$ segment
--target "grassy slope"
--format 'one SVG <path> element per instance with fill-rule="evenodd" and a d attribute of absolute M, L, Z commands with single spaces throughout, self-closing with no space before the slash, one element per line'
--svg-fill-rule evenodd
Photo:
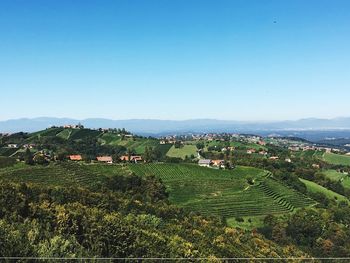
<path fill-rule="evenodd" d="M 100 142 L 101 140 L 102 144 L 106 144 L 114 146 L 120 145 L 130 149 L 134 149 L 137 154 L 143 154 L 145 150 L 146 147 L 157 147 L 159 144 L 158 140 L 154 139 L 142 138 L 134 138 L 136 139 L 130 138 L 124 138 L 122 141 L 121 137 L 116 134 L 106 133 L 107 134 L 103 134 L 100 138 Z"/>
<path fill-rule="evenodd" d="M 197 147 L 194 145 L 184 145 L 183 147 L 179 148 L 175 148 L 174 144 L 169 150 L 167 153 L 167 156 L 171 157 L 175 157 L 185 159 L 186 155 L 189 157 L 193 154 L 195 156 L 197 156 Z"/>
<path fill-rule="evenodd" d="M 64 130 L 57 134 L 56 136 L 61 137 L 63 139 L 68 140 L 73 130 L 74 129 L 64 129 Z"/>
<path fill-rule="evenodd" d="M 338 172 L 335 170 L 327 170 L 322 172 L 325 174 L 327 178 L 328 178 L 334 181 L 341 181 L 341 183 L 345 188 L 349 188 L 350 190 L 350 177 L 348 175 Z"/>
<path fill-rule="evenodd" d="M 300 179 L 306 186 L 308 190 L 309 191 L 315 193 L 319 192 L 324 194 L 330 199 L 335 199 L 339 201 L 344 201 L 348 202 L 349 201 L 346 197 L 334 192 L 334 191 L 328 189 L 315 183 L 314 182 L 303 179 L 300 178 Z"/>
<path fill-rule="evenodd" d="M 325 161 L 332 164 L 341 165 L 345 165 L 350 166 L 350 156 L 343 155 L 331 153 L 324 153 L 322 157 L 324 161 Z"/>

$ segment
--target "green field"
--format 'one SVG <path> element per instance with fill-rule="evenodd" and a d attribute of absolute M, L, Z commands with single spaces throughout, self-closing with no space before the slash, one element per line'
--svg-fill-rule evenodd
<path fill-rule="evenodd" d="M 336 181 L 340 181 L 343 186 L 350 189 L 350 176 L 346 174 L 339 172 L 335 170 L 327 170 L 322 173 L 328 178 L 331 180 Z"/>
<path fill-rule="evenodd" d="M 303 179 L 300 178 L 300 179 L 306 186 L 308 191 L 312 192 L 313 193 L 322 193 L 326 195 L 329 199 L 331 199 L 339 201 L 344 201 L 348 202 L 349 201 L 346 197 L 335 192 L 317 184 L 311 181 Z"/>
<path fill-rule="evenodd" d="M 324 153 L 322 157 L 323 160 L 328 163 L 338 165 L 343 165 L 350 166 L 350 156 L 343 155 L 331 153 Z"/>
<path fill-rule="evenodd" d="M 185 159 L 186 156 L 191 157 L 189 156 L 194 155 L 196 158 L 197 156 L 197 147 L 194 145 L 184 145 L 183 147 L 179 148 L 175 148 L 174 144 L 169 150 L 166 155 L 170 157 L 180 158 Z"/>
<path fill-rule="evenodd" d="M 261 216 L 269 214 L 280 214 L 294 211 L 294 209 L 311 205 L 316 202 L 287 187 L 272 178 L 269 172 L 251 167 L 245 167 L 239 166 L 233 170 L 219 170 L 201 167 L 190 164 L 143 164 L 129 166 L 132 171 L 141 176 L 150 175 L 154 175 L 162 179 L 168 189 L 170 196 L 170 201 L 186 209 L 200 212 L 207 215 L 215 215 L 224 217 L 232 223 L 232 218 L 239 217 L 246 217 Z M 255 184 L 249 185 L 248 179 L 253 180 Z"/>
<path fill-rule="evenodd" d="M 146 151 L 145 150 L 146 147 L 150 147 L 154 148 L 159 146 L 159 141 L 155 139 L 143 138 L 126 138 L 122 139 L 118 134 L 108 133 L 104 133 L 99 139 L 102 144 L 110 145 L 113 146 L 117 146 L 117 145 L 126 147 L 127 149 L 131 149 L 135 151 L 138 154 L 142 154 Z"/>
<path fill-rule="evenodd" d="M 73 130 L 74 129 L 65 129 L 63 130 L 56 135 L 57 136 L 62 138 L 63 139 L 68 140 Z"/>

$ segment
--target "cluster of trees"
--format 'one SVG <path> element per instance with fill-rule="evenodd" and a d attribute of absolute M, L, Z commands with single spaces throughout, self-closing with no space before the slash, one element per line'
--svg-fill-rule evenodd
<path fill-rule="evenodd" d="M 350 257 L 350 231 L 349 227 L 350 221 L 350 208 L 346 203 L 341 203 L 337 206 L 329 207 L 326 209 L 304 209 L 300 210 L 295 213 L 284 218 L 279 218 L 272 215 L 267 216 L 264 221 L 265 226 L 258 230 L 268 238 L 280 244 L 294 244 L 304 251 L 316 257 Z"/>
<path fill-rule="evenodd" d="M 164 186 L 154 178 L 140 178 L 130 175 L 130 179 L 119 175 L 112 178 L 108 188 L 93 192 L 80 188 L 54 188 L 4 182 L 0 182 L 0 255 L 6 257 L 17 256 L 28 257 L 143 257 L 176 257 L 180 258 L 205 257 L 212 259 L 227 257 L 273 257 L 308 256 L 292 245 L 281 246 L 266 239 L 261 234 L 226 227 L 218 218 L 206 218 L 193 213 L 188 213 L 174 206 L 168 204 L 164 190 Z"/>

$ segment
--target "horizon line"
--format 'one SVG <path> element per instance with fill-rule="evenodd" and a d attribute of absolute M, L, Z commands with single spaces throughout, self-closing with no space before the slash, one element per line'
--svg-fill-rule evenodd
<path fill-rule="evenodd" d="M 63 117 L 43 116 L 36 117 L 22 117 L 6 119 L 0 119 L 0 122 L 14 121 L 25 120 L 48 119 L 70 119 L 76 121 L 83 121 L 95 119 L 105 120 L 112 121 L 131 121 L 135 120 L 140 121 L 168 121 L 181 122 L 186 121 L 207 120 L 216 121 L 239 122 L 245 122 L 249 123 L 256 122 L 263 123 L 274 122 L 297 121 L 314 119 L 315 120 L 334 120 L 339 119 L 350 118 L 350 116 L 346 117 L 347 116 L 329 117 L 306 117 L 295 119 L 286 119 L 264 120 L 247 120 L 231 119 L 209 118 L 201 118 L 179 119 L 172 119 L 142 118 L 112 119 L 114 118 L 98 117 L 77 118 L 71 117 Z"/>

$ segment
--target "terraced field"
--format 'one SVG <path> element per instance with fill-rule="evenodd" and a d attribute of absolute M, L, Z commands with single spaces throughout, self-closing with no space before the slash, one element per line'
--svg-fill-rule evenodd
<path fill-rule="evenodd" d="M 129 165 L 130 169 L 137 174 L 142 176 L 149 175 L 154 175 L 160 177 L 166 185 L 170 195 L 170 201 L 190 210 L 201 212 L 202 214 L 222 216 L 228 218 L 250 216 L 257 216 L 271 214 L 278 214 L 291 212 L 298 208 L 313 205 L 314 201 L 273 179 L 270 173 L 262 170 L 250 167 L 238 167 L 233 170 L 217 170 L 209 168 L 205 168 L 189 164 L 151 164 L 147 165 Z M 248 183 L 248 179 L 255 183 L 252 185 Z"/>

